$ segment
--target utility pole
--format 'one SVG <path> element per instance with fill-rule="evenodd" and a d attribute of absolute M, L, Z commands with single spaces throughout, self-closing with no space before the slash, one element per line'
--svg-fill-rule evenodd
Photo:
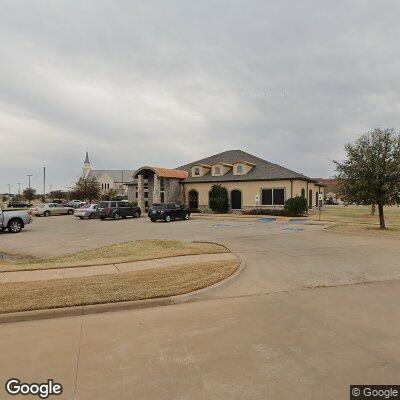
<path fill-rule="evenodd" d="M 33 175 L 34 174 L 30 174 L 26 175 L 28 176 L 28 186 L 30 190 L 31 188 L 31 178 Z"/>
<path fill-rule="evenodd" d="M 121 185 L 122 187 L 121 192 L 121 196 L 124 196 L 124 185 L 123 187 L 124 183 L 124 172 L 125 171 L 121 170 L 122 180 L 122 185 Z"/>
<path fill-rule="evenodd" d="M 46 168 L 44 165 L 43 170 L 43 194 L 45 197 L 46 193 Z"/>
<path fill-rule="evenodd" d="M 8 187 L 9 191 L 8 189 L 9 195 L 10 198 L 11 196 L 11 184 L 8 184 Z"/>

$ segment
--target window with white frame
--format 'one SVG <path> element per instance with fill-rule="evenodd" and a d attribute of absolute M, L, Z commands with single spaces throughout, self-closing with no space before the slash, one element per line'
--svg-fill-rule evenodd
<path fill-rule="evenodd" d="M 221 174 L 221 170 L 220 166 L 215 166 L 214 169 L 214 173 L 215 175 L 219 175 Z"/>
<path fill-rule="evenodd" d="M 284 205 L 285 201 L 285 189 L 283 188 L 272 188 L 268 189 L 262 189 L 261 192 L 261 205 L 280 205 L 278 206 Z"/>
<path fill-rule="evenodd" d="M 200 168 L 199 167 L 195 167 L 194 170 L 194 174 L 195 176 L 199 176 L 200 174 Z"/>
<path fill-rule="evenodd" d="M 236 166 L 236 173 L 241 174 L 243 173 L 243 165 L 239 164 Z"/>

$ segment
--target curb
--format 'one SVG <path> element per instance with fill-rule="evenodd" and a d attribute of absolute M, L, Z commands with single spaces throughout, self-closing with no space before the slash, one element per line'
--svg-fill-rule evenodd
<path fill-rule="evenodd" d="M 189 293 L 161 298 L 128 301 L 112 303 L 107 303 L 69 307 L 39 310 L 16 312 L 14 313 L 0 314 L 0 324 L 40 320 L 79 316 L 129 310 L 141 309 L 180 304 L 195 301 L 197 296 L 204 293 L 217 288 L 232 280 L 236 279 L 245 268 L 245 263 L 236 255 L 240 262 L 239 266 L 230 276 L 212 285 Z"/>

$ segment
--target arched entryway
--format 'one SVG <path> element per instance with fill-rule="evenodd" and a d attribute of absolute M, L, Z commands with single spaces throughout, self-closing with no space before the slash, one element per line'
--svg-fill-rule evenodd
<path fill-rule="evenodd" d="M 192 209 L 198 209 L 199 205 L 198 200 L 198 193 L 195 189 L 189 191 L 189 208 Z"/>
<path fill-rule="evenodd" d="M 240 190 L 235 189 L 231 191 L 231 209 L 236 210 L 240 210 L 242 207 L 242 194 Z"/>

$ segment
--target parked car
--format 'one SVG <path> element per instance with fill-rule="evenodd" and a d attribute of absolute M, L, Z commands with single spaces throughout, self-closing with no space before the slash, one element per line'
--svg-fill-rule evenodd
<path fill-rule="evenodd" d="M 86 204 L 74 210 L 74 215 L 79 218 L 82 219 L 87 218 L 91 219 L 96 218 L 96 216 L 97 204 Z"/>
<path fill-rule="evenodd" d="M 30 206 L 29 204 L 21 202 L 9 202 L 8 204 L 8 208 L 29 208 Z"/>
<path fill-rule="evenodd" d="M 135 206 L 130 203 L 126 201 L 104 201 L 99 203 L 97 209 L 96 213 L 97 217 L 103 220 L 107 218 L 111 218 L 115 220 L 117 219 L 124 218 L 131 216 L 135 218 L 139 218 L 141 214 L 141 211 L 139 207 Z"/>
<path fill-rule="evenodd" d="M 79 200 L 73 200 L 66 203 L 66 204 L 68 207 L 77 208 L 81 207 L 86 204 L 87 204 L 86 202 Z"/>
<path fill-rule="evenodd" d="M 55 203 L 44 203 L 46 204 L 41 204 L 33 208 L 32 209 L 33 214 L 36 216 L 43 216 L 47 217 L 51 215 L 64 215 L 66 214 L 71 215 L 75 212 L 73 207 L 68 207 Z"/>
<path fill-rule="evenodd" d="M 7 229 L 11 233 L 17 233 L 21 231 L 26 225 L 32 222 L 32 217 L 31 219 L 32 212 L 29 210 L 2 210 L 0 207 L 0 231 Z"/>
<path fill-rule="evenodd" d="M 188 220 L 190 217 L 190 213 L 189 209 L 184 208 L 176 203 L 153 203 L 149 209 L 148 214 L 149 217 L 152 222 L 156 222 L 158 220 L 164 220 L 165 222 L 169 222 L 176 219 L 183 219 Z"/>

